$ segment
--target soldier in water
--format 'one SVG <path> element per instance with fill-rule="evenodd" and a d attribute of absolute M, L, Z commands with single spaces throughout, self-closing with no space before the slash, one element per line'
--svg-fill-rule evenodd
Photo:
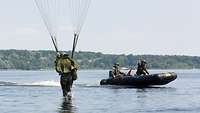
<path fill-rule="evenodd" d="M 60 77 L 60 83 L 62 88 L 63 94 L 64 97 L 70 95 L 71 89 L 73 82 L 74 81 L 77 79 L 77 72 L 78 66 L 73 59 L 70 58 L 68 54 L 58 54 L 56 58 L 55 65 L 55 70 L 59 73 Z"/>

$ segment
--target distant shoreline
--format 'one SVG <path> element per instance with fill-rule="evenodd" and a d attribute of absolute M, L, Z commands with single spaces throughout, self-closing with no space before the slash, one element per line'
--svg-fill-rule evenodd
<path fill-rule="evenodd" d="M 200 57 L 196 56 L 192 56 L 164 55 L 135 55 L 131 54 L 127 55 L 121 54 L 122 55 L 109 54 L 105 54 L 98 52 L 90 52 L 78 51 L 80 52 L 75 52 L 75 60 L 79 65 L 79 69 L 85 69 L 92 70 L 90 69 L 101 70 L 107 70 L 111 68 L 114 63 L 119 63 L 121 68 L 122 67 L 128 68 L 136 66 L 139 59 L 144 59 L 147 61 L 149 69 L 200 69 Z M 56 56 L 56 52 L 51 50 L 16 50 L 12 49 L 10 50 L 0 50 L 0 70 L 54 70 L 54 61 Z M 68 54 L 72 53 L 69 51 L 64 52 Z"/>

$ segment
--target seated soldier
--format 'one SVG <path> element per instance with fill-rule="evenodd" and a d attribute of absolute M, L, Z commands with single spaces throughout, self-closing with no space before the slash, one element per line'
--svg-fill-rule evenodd
<path fill-rule="evenodd" d="M 115 63 L 112 68 L 112 77 L 115 78 L 121 75 L 125 75 L 125 73 L 121 72 L 119 69 L 119 64 L 117 63 Z"/>
<path fill-rule="evenodd" d="M 139 62 L 138 63 L 136 74 L 139 75 L 148 75 L 149 73 L 147 70 L 147 65 L 146 67 L 147 64 L 145 60 L 142 60 Z"/>

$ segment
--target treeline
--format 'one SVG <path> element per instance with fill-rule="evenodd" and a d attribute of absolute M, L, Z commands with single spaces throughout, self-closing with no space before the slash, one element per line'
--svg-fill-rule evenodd
<path fill-rule="evenodd" d="M 98 53 L 92 52 L 84 52 L 80 51 L 75 53 L 75 59 L 78 63 L 80 67 L 80 69 L 110 69 L 114 63 L 119 63 L 121 67 L 127 67 L 134 66 L 136 65 L 138 60 L 141 59 L 145 59 L 148 63 L 148 67 L 152 69 L 185 69 L 200 68 L 200 57 L 194 56 L 179 56 L 173 55 L 175 56 L 163 55 L 131 55 L 133 54 L 127 55 L 121 55 L 103 54 L 99 52 Z M 52 51 L 38 51 L 18 50 L 0 50 L 0 69 L 11 69 L 30 70 L 51 69 L 55 68 L 54 67 L 54 62 L 56 54 L 56 52 Z M 69 50 L 66 53 L 70 54 Z"/>

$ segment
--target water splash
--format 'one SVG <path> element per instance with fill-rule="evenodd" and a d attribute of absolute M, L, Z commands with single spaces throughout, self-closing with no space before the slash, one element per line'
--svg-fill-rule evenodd
<path fill-rule="evenodd" d="M 59 87 L 60 85 L 60 83 L 56 81 L 52 80 L 47 80 L 45 81 L 41 81 L 29 83 L 20 83 L 10 82 L 0 81 L 0 86 L 23 86 L 30 87 L 28 86 L 32 87 L 30 86 L 36 86 L 51 87 Z"/>
<path fill-rule="evenodd" d="M 44 81 L 34 82 L 30 84 L 26 84 L 28 85 L 35 86 L 60 86 L 60 83 L 56 81 L 50 80 L 51 81 L 48 80 L 46 81 Z"/>
<path fill-rule="evenodd" d="M 37 81 L 33 82 L 21 83 L 10 82 L 4 81 L 0 81 L 0 86 L 19 86 L 34 87 L 60 87 L 60 83 L 58 81 L 52 80 L 45 80 L 41 81 Z M 92 84 L 91 82 L 91 84 L 75 82 L 73 86 L 74 87 L 82 87 L 91 88 L 102 87 L 98 84 Z"/>

